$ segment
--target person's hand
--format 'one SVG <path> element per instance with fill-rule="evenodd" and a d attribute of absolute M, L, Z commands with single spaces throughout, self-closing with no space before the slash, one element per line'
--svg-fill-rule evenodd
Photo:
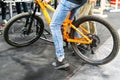
<path fill-rule="evenodd" d="M 96 2 L 96 0 L 89 0 L 90 5 L 91 4 L 95 4 Z"/>
<path fill-rule="evenodd" d="M 45 3 L 49 3 L 51 0 L 43 0 Z"/>

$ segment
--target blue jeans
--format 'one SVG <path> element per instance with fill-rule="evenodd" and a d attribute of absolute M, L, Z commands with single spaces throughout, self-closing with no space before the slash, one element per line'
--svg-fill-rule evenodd
<path fill-rule="evenodd" d="M 61 31 L 61 25 L 66 18 L 69 12 L 72 10 L 73 15 L 77 9 L 78 8 L 83 5 L 86 1 L 87 0 L 83 0 L 80 4 L 76 4 L 68 1 L 66 0 L 61 0 L 61 1 L 57 7 L 55 13 L 53 15 L 52 20 L 50 24 L 50 28 L 51 30 L 54 43 L 56 52 L 56 56 L 57 58 L 62 57 L 64 56 L 63 41 L 63 39 Z"/>

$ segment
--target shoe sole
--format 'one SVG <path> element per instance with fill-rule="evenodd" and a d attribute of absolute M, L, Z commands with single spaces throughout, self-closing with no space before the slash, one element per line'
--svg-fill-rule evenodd
<path fill-rule="evenodd" d="M 69 67 L 70 66 L 67 62 L 67 64 L 54 68 L 56 69 L 61 69 Z"/>

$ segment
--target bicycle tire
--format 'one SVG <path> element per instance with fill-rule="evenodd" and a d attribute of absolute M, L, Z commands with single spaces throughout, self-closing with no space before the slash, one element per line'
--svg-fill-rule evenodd
<path fill-rule="evenodd" d="M 10 19 L 6 25 L 4 31 L 4 38 L 7 43 L 12 46 L 17 47 L 22 47 L 27 46 L 34 43 L 35 42 L 39 39 L 44 30 L 44 24 L 42 18 L 39 17 L 41 16 L 36 15 L 33 17 L 33 21 L 32 25 L 33 24 L 31 29 L 32 29 L 30 34 L 28 35 L 23 34 L 23 30 L 22 30 L 25 25 L 25 20 L 29 18 L 30 18 L 31 14 L 27 12 L 28 13 L 22 13 L 15 16 Z M 12 33 L 15 32 L 17 33 Z M 19 33 L 20 31 L 20 35 Z"/>
<path fill-rule="evenodd" d="M 94 65 L 102 65 L 107 63 L 113 60 L 117 54 L 119 50 L 119 37 L 117 32 L 113 27 L 112 25 L 107 22 L 107 21 L 102 19 L 102 18 L 95 16 L 85 16 L 81 18 L 74 22 L 73 25 L 75 25 L 77 28 L 80 24 L 81 25 L 86 22 L 91 21 L 89 22 L 93 21 L 92 22 L 94 21 L 96 25 L 96 29 L 98 32 L 96 34 L 97 38 L 96 36 L 96 40 L 100 41 L 99 42 L 99 45 L 95 46 L 97 47 L 93 47 L 93 44 L 88 45 L 86 44 L 82 44 L 78 45 L 78 43 L 71 43 L 71 45 L 76 54 L 84 61 L 82 62 L 88 63 Z M 75 30 L 71 29 L 70 37 L 73 39 L 75 36 L 75 32 L 76 34 Z M 106 52 L 107 54 L 109 50 L 109 54 L 107 56 L 106 54 Z M 100 57 L 104 56 L 105 55 L 106 55 L 104 58 L 101 58 Z M 99 58 L 101 59 L 95 59 L 95 58 Z M 102 31 L 100 34 L 100 30 Z M 110 35 L 107 34 L 110 33 Z M 101 53 L 103 54 L 100 54 Z"/>

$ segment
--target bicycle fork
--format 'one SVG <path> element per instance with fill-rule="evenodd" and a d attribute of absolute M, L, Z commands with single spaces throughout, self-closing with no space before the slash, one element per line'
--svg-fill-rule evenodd
<path fill-rule="evenodd" d="M 30 17 L 26 19 L 26 24 L 25 24 L 25 28 L 27 28 L 27 32 L 26 32 L 27 35 L 29 35 L 29 33 L 31 32 L 31 27 L 32 27 L 32 24 L 34 20 L 33 20 L 35 16 L 35 14 L 38 7 L 38 5 L 35 5 L 35 8 L 34 11 L 32 12 L 32 10 L 30 10 L 30 14 L 32 15 Z M 32 5 L 31 7 L 34 6 Z M 28 25 L 29 24 L 29 25 Z M 28 27 L 28 28 L 27 27 Z M 38 30 L 38 29 L 37 30 Z M 38 32 L 38 31 L 37 31 Z"/>

